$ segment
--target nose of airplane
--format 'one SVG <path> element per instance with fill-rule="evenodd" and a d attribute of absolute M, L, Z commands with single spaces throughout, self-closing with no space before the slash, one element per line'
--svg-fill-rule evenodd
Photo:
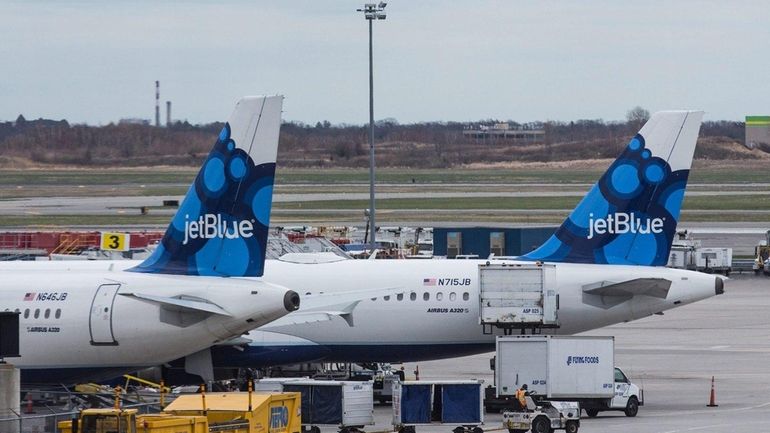
<path fill-rule="evenodd" d="M 284 296 L 284 306 L 287 311 L 290 312 L 298 310 L 300 306 L 300 297 L 297 292 L 292 290 L 288 290 Z"/>

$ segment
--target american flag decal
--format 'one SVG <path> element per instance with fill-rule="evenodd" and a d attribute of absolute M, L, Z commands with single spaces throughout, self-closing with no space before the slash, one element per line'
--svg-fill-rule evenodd
<path fill-rule="evenodd" d="M 29 293 L 26 293 L 26 294 L 23 300 L 26 301 L 33 301 L 35 297 L 35 293 L 33 292 Z"/>
<path fill-rule="evenodd" d="M 423 281 L 423 285 L 426 286 L 435 286 L 436 284 L 436 279 L 434 278 L 424 278 Z"/>

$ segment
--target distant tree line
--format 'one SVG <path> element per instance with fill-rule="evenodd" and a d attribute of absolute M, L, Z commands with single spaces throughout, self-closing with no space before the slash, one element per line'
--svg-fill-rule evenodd
<path fill-rule="evenodd" d="M 507 124 L 514 129 L 539 129 L 545 132 L 543 139 L 533 143 L 502 139 L 481 140 L 462 134 L 469 122 L 427 122 L 401 125 L 394 118 L 377 121 L 375 129 L 376 163 L 381 167 L 450 167 L 472 163 L 537 162 L 614 158 L 649 116 L 646 110 L 637 107 L 628 112 L 626 121 L 580 120 L 569 122 L 548 121 L 522 124 L 508 119 Z M 206 156 L 223 123 L 192 125 L 186 122 L 177 122 L 167 127 L 156 127 L 144 124 L 111 124 L 104 126 L 73 125 L 64 120 L 58 121 L 44 119 L 28 120 L 20 116 L 13 122 L 0 122 L 0 163 L 7 167 L 25 163 L 97 166 L 196 165 Z M 334 125 L 327 121 L 320 121 L 313 125 L 297 122 L 284 122 L 281 131 L 278 161 L 280 165 L 298 167 L 367 167 L 369 154 L 368 127 L 360 125 Z M 702 124 L 696 158 L 717 159 L 753 158 L 752 154 L 740 148 L 744 138 L 744 122 L 710 121 Z M 472 123 L 476 125 L 492 125 L 503 122 L 497 119 L 487 119 Z"/>

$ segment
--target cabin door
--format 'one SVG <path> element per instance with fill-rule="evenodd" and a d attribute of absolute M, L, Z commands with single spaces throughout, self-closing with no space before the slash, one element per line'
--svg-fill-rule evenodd
<path fill-rule="evenodd" d="M 89 325 L 92 345 L 116 345 L 118 344 L 114 337 L 112 322 L 114 301 L 121 284 L 105 284 L 99 286 L 92 301 Z"/>

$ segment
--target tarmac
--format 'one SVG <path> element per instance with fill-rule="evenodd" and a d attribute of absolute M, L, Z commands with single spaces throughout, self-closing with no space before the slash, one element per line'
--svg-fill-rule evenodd
<path fill-rule="evenodd" d="M 765 432 L 770 430 L 770 278 L 751 274 L 735 275 L 725 283 L 726 294 L 658 315 L 585 333 L 584 335 L 613 335 L 616 342 L 616 365 L 624 370 L 631 380 L 644 389 L 645 403 L 636 418 L 628 418 L 621 412 L 601 412 L 597 418 L 581 418 L 581 432 L 663 433 L 748 431 Z M 492 353 L 462 358 L 404 364 L 409 374 L 419 365 L 420 379 L 484 379 L 485 385 L 493 383 L 493 375 L 488 366 Z M 392 430 L 391 423 L 392 409 L 388 406 L 375 406 L 376 425 L 365 428 L 367 432 Z M 485 414 L 484 430 L 501 429 L 501 414 Z M 450 432 L 456 425 L 417 426 L 417 433 Z M 716 407 L 708 407 L 712 375 L 715 379 Z M 336 430 L 323 428 L 324 433 Z"/>

